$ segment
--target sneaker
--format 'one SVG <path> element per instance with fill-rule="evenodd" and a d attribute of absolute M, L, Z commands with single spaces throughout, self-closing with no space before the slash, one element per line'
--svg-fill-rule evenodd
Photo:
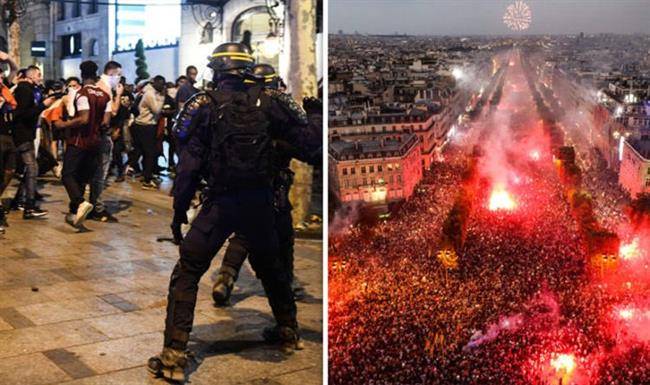
<path fill-rule="evenodd" d="M 272 327 L 268 327 L 263 330 L 263 338 L 268 343 L 275 344 L 279 344 L 281 352 L 288 355 L 293 354 L 295 350 L 304 350 L 304 344 L 300 338 L 298 330 L 290 327 L 277 325 Z"/>
<path fill-rule="evenodd" d="M 213 287 L 212 295 L 215 305 L 219 307 L 224 307 L 230 305 L 230 297 L 233 289 L 234 283 L 234 278 L 229 274 L 224 273 L 220 273 L 217 278 Z"/>
<path fill-rule="evenodd" d="M 161 354 L 150 358 L 147 364 L 147 370 L 156 377 L 162 377 L 168 380 L 184 383 L 186 379 L 186 370 L 189 365 L 189 355 L 183 351 L 165 347 Z"/>
<path fill-rule="evenodd" d="M 141 188 L 144 190 L 158 190 L 158 184 L 157 184 L 152 180 L 148 182 L 142 182 Z"/>
<path fill-rule="evenodd" d="M 77 212 L 74 218 L 73 222 L 73 226 L 76 227 L 80 225 L 86 218 L 93 208 L 92 204 L 86 201 L 85 201 L 81 203 L 77 209 Z"/>
<path fill-rule="evenodd" d="M 23 219 L 27 220 L 41 217 L 45 216 L 49 213 L 48 212 L 47 210 L 43 210 L 37 207 L 36 207 L 29 209 L 25 208 L 23 212 Z"/>
<path fill-rule="evenodd" d="M 52 169 L 52 171 L 54 175 L 57 179 L 61 179 L 62 177 L 62 173 L 63 165 L 60 163 Z"/>
<path fill-rule="evenodd" d="M 116 177 L 115 181 L 116 183 L 120 183 L 125 181 L 125 177 L 122 175 L 120 175 Z"/>

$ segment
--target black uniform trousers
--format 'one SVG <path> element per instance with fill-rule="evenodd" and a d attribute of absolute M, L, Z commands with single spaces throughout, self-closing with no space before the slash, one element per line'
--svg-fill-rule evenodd
<path fill-rule="evenodd" d="M 292 218 L 290 210 L 276 211 L 276 229 L 279 241 L 278 258 L 284 267 L 284 271 L 289 275 L 290 282 L 294 279 L 293 271 L 294 267 L 294 234 Z M 236 281 L 244 261 L 251 255 L 251 248 L 244 236 L 240 234 L 236 234 L 229 239 L 220 271 L 232 275 Z"/>
<path fill-rule="evenodd" d="M 273 193 L 270 189 L 242 190 L 219 194 L 205 202 L 180 247 L 180 258 L 172 273 L 169 290 L 164 345 L 176 349 L 185 349 L 192 327 L 199 280 L 208 269 L 213 258 L 229 236 L 234 233 L 240 234 L 246 238 L 251 251 L 250 263 L 265 290 L 271 308 L 278 325 L 297 328 L 296 307 L 290 284 L 290 277 L 278 256 L 279 243 L 276 227 L 276 215 L 273 203 Z"/>

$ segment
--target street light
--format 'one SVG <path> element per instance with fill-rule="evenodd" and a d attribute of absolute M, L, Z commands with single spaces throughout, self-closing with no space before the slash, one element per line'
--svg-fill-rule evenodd
<path fill-rule="evenodd" d="M 279 54 L 281 50 L 281 45 L 279 37 L 277 37 L 275 33 L 271 31 L 267 36 L 261 47 L 262 52 L 265 57 L 273 57 Z"/>

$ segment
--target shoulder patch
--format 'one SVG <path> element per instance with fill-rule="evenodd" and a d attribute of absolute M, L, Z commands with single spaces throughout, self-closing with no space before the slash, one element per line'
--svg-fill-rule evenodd
<path fill-rule="evenodd" d="M 307 115 L 305 111 L 295 100 L 292 96 L 286 93 L 281 92 L 277 90 L 269 89 L 264 89 L 265 93 L 275 100 L 296 120 L 301 124 L 308 124 L 308 120 Z"/>
<path fill-rule="evenodd" d="M 192 133 L 192 125 L 194 117 L 196 116 L 203 107 L 212 103 L 212 98 L 205 92 L 199 92 L 186 101 L 183 107 L 178 113 L 176 117 L 176 121 L 172 129 L 178 139 L 183 142 L 189 139 L 189 138 Z"/>

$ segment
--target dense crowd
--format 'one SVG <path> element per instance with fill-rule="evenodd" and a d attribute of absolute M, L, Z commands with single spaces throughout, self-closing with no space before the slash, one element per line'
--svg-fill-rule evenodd
<path fill-rule="evenodd" d="M 462 151 L 449 151 L 444 162 L 435 163 L 425 176 L 416 193 L 392 218 L 375 225 L 359 224 L 331 237 L 329 253 L 329 379 L 332 384 L 489 384 L 494 385 L 597 384 L 638 385 L 650 383 L 650 345 L 621 322 L 616 312 L 621 303 L 636 303 L 650 292 L 650 287 L 642 282 L 627 282 L 627 289 L 614 291 L 589 263 L 586 248 L 571 212 L 558 176 L 551 164 L 519 162 L 515 167 L 523 182 L 512 186 L 510 191 L 517 206 L 513 211 L 490 211 L 487 204 L 491 190 L 489 182 L 480 177 L 475 181 L 471 213 L 467 223 L 467 237 L 459 253 L 459 266 L 448 270 L 436 259 L 442 224 L 458 193 L 460 176 L 467 158 Z M 605 193 L 595 197 L 601 217 L 620 212 L 618 195 L 606 196 L 613 188 L 595 172 L 588 172 L 587 185 Z M 567 364 L 559 357 L 571 357 L 574 367 L 562 369 L 558 365 Z"/>
<path fill-rule="evenodd" d="M 170 131 L 176 114 L 189 98 L 201 90 L 197 87 L 197 67 L 188 66 L 185 73 L 170 83 L 161 75 L 131 83 L 123 74 L 121 64 L 111 60 L 103 66 L 101 73 L 96 63 L 88 61 L 81 64 L 79 75 L 63 79 L 44 80 L 37 65 L 19 69 L 9 55 L 0 51 L 0 62 L 9 67 L 1 72 L 0 125 L 0 197 L 15 178 L 19 181 L 15 194 L 0 209 L 0 232 L 4 232 L 7 225 L 6 214 L 10 209 L 22 211 L 25 220 L 46 216 L 49 212 L 39 207 L 43 197 L 39 192 L 37 177 L 51 174 L 62 180 L 70 199 L 70 213 L 65 217 L 68 223 L 78 227 L 85 218 L 106 222 L 118 221 L 102 203 L 101 194 L 108 184 L 139 180 L 142 190 L 158 190 L 163 175 L 174 176 L 177 159 L 177 143 Z M 91 194 L 84 194 L 88 185 Z"/>

